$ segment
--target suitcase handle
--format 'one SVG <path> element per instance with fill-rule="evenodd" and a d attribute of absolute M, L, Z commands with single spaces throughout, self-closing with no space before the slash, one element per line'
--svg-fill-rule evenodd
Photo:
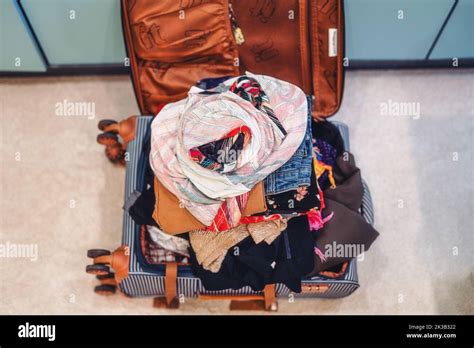
<path fill-rule="evenodd" d="M 276 299 L 275 284 L 265 286 L 262 295 L 222 295 L 218 294 L 214 295 L 210 294 L 199 294 L 198 299 L 201 300 L 230 300 L 230 310 L 254 310 L 277 311 L 278 307 Z M 156 297 L 153 303 L 154 307 L 158 308 L 179 309 L 179 301 L 177 291 L 177 283 L 178 263 L 174 262 L 167 262 L 165 266 L 165 297 Z"/>
<path fill-rule="evenodd" d="M 201 300 L 230 300 L 230 310 L 253 310 L 278 311 L 278 303 L 276 297 L 275 284 L 270 284 L 265 286 L 262 295 L 220 295 L 204 294 L 200 294 L 198 298 Z"/>

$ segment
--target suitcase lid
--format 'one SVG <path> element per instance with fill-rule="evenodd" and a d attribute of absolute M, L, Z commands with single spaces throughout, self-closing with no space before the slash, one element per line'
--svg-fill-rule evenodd
<path fill-rule="evenodd" d="M 297 85 L 313 98 L 313 119 L 320 120 L 334 114 L 340 106 L 343 88 L 343 21 L 342 0 L 184 0 L 176 1 L 122 0 L 122 18 L 125 40 L 131 67 L 134 88 L 141 113 L 147 115 L 156 115 L 165 104 L 185 98 L 190 87 L 203 78 L 240 75 L 246 71 L 273 76 Z"/>

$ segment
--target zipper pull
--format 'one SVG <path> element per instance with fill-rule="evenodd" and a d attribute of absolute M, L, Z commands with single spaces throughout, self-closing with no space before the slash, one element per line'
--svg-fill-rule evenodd
<path fill-rule="evenodd" d="M 237 20 L 236 20 L 232 6 L 232 5 L 229 1 L 229 16 L 233 33 L 233 35 L 237 45 L 241 45 L 245 42 L 245 38 L 242 31 L 240 27 L 238 27 Z"/>
<path fill-rule="evenodd" d="M 242 45 L 245 41 L 245 40 L 244 36 L 240 27 L 236 27 L 233 31 L 234 37 L 237 44 L 238 45 Z"/>

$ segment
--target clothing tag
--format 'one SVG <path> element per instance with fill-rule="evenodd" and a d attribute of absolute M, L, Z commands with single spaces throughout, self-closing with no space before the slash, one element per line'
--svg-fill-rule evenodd
<path fill-rule="evenodd" d="M 329 28 L 328 31 L 328 53 L 329 57 L 336 57 L 337 55 L 338 43 L 337 45 L 338 40 L 337 39 L 338 29 L 336 28 Z"/>

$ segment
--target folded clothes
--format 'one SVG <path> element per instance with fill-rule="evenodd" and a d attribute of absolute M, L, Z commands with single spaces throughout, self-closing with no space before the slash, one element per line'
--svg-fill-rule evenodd
<path fill-rule="evenodd" d="M 139 160 L 140 164 L 144 166 L 144 177 L 141 186 L 129 196 L 125 203 L 124 208 L 130 215 L 137 225 L 150 225 L 157 226 L 157 222 L 152 217 L 154 210 L 155 202 L 154 183 L 155 177 L 148 160 L 151 146 L 150 137 L 145 137 L 145 140 L 142 146 L 142 152 Z"/>
<path fill-rule="evenodd" d="M 328 144 L 332 146 L 336 151 L 336 155 L 339 156 L 344 152 L 344 141 L 337 126 L 332 123 L 328 121 L 318 122 L 312 121 L 312 134 L 313 138 L 317 141 L 323 141 Z"/>
<path fill-rule="evenodd" d="M 229 249 L 230 249 L 247 237 L 251 236 L 255 243 L 258 244 L 264 241 L 268 244 L 271 244 L 287 226 L 287 221 L 282 219 L 243 225 L 240 225 L 228 231 L 217 233 L 203 230 L 199 231 L 193 231 L 189 233 L 190 243 L 195 253 L 197 262 L 205 269 L 214 273 L 218 272 L 225 257 Z"/>
<path fill-rule="evenodd" d="M 330 187 L 335 188 L 335 183 L 332 170 L 333 166 L 334 166 L 337 155 L 336 149 L 329 144 L 323 141 L 316 139 L 313 146 L 314 156 L 316 160 L 314 167 L 316 170 L 318 183 L 320 187 L 324 190 Z"/>
<path fill-rule="evenodd" d="M 143 192 L 136 191 L 135 194 L 136 199 L 134 201 L 128 208 L 124 207 L 127 211 L 136 224 L 141 225 L 158 225 L 153 216 L 155 200 L 155 195 L 153 191 L 153 187 L 151 185 L 149 188 L 145 188 Z"/>
<path fill-rule="evenodd" d="M 315 247 L 322 252 L 314 257 L 314 267 L 310 275 L 313 275 L 350 260 L 360 255 L 368 250 L 379 234 L 370 224 L 368 224 L 360 214 L 335 201 L 328 199 L 326 201 L 328 211 L 330 211 L 334 214 L 332 219 L 327 222 L 322 229 L 317 232 Z"/>
<path fill-rule="evenodd" d="M 147 228 L 146 229 L 144 225 L 141 230 L 141 247 L 143 255 L 145 259 L 148 264 L 158 264 L 168 262 L 176 262 L 185 264 L 189 263 L 189 256 L 164 248 L 160 245 L 154 242 Z"/>
<path fill-rule="evenodd" d="M 230 90 L 235 82 L 241 82 L 237 77 L 223 82 L 227 88 L 226 92 L 208 94 L 196 87 L 190 89 L 187 99 L 165 106 L 152 123 L 152 149 L 150 155 L 150 160 L 154 173 L 163 185 L 203 224 L 217 231 L 227 230 L 238 225 L 248 198 L 248 193 L 255 185 L 284 164 L 292 157 L 303 141 L 307 125 L 308 106 L 304 92 L 294 85 L 268 76 L 247 74 L 258 83 L 265 96 L 260 96 L 263 102 L 259 104 L 247 100 Z M 203 145 L 223 138 L 232 131 L 245 126 L 250 130 L 250 139 L 237 156 L 236 163 L 231 165 L 229 171 L 210 170 L 191 157 L 189 151 Z M 248 93 L 254 89 L 253 81 Z"/>
<path fill-rule="evenodd" d="M 344 150 L 344 145 L 342 137 L 337 127 L 331 122 L 326 121 L 324 122 L 313 122 L 312 126 L 313 144 L 313 151 L 318 161 L 316 168 L 318 168 L 317 176 L 319 185 L 323 191 L 330 187 L 335 185 L 332 175 L 332 168 L 335 164 L 335 161 L 337 157 L 343 154 Z"/>
<path fill-rule="evenodd" d="M 162 185 L 159 180 L 155 178 L 154 183 L 154 189 L 156 200 L 153 204 L 154 208 L 153 217 L 163 231 L 169 234 L 179 234 L 195 230 L 201 230 L 207 227 L 198 220 L 181 204 L 176 196 L 175 196 Z M 264 212 L 267 210 L 265 199 L 263 181 L 255 185 L 250 192 L 246 205 L 243 211 L 243 216 L 248 216 Z"/>
<path fill-rule="evenodd" d="M 145 172 L 143 187 L 142 192 L 137 191 L 130 197 L 135 199 L 126 208 L 133 220 L 140 225 L 159 225 L 160 230 L 173 235 L 183 233 L 198 229 L 204 229 L 207 227 L 200 222 L 180 203 L 178 199 L 161 184 L 154 174 L 149 160 L 144 160 Z M 248 216 L 266 211 L 266 205 L 263 182 L 258 182 L 249 193 L 246 206 L 243 211 L 243 216 Z M 142 155 L 145 159 L 149 159 L 150 147 L 150 139 L 149 136 L 142 146 Z"/>
<path fill-rule="evenodd" d="M 308 97 L 307 101 L 308 105 L 307 124 L 306 132 L 303 140 L 297 150 L 288 161 L 275 171 L 269 174 L 265 179 L 265 191 L 266 195 L 275 195 L 277 194 L 296 190 L 301 187 L 310 185 L 312 162 L 312 123 L 311 102 L 311 98 Z"/>
<path fill-rule="evenodd" d="M 176 262 L 186 264 L 190 263 L 188 257 L 184 256 L 162 248 L 151 243 L 146 245 L 146 250 L 144 255 L 146 260 L 148 264 L 159 264 L 169 262 Z"/>
<path fill-rule="evenodd" d="M 282 214 L 290 214 L 305 213 L 312 209 L 320 210 L 321 204 L 320 191 L 314 168 L 310 163 L 311 178 L 310 185 L 303 185 L 294 190 L 287 191 L 273 195 L 266 195 L 267 209 L 266 214 L 273 214 L 277 213 Z"/>
<path fill-rule="evenodd" d="M 325 195 L 326 199 L 330 199 L 338 202 L 342 204 L 356 212 L 358 212 L 361 205 L 363 194 L 363 189 L 360 169 L 355 164 L 355 160 L 354 155 L 348 152 L 343 155 L 336 158 L 333 172 L 334 178 L 337 185 L 336 189 L 325 190 Z"/>
<path fill-rule="evenodd" d="M 192 215 L 187 209 L 182 206 L 177 198 L 162 185 L 156 177 L 154 179 L 154 194 L 155 200 L 153 204 L 154 209 L 153 212 L 153 219 L 157 222 L 161 229 L 167 233 L 172 235 L 184 233 L 196 229 L 203 229 L 207 227 L 203 224 Z"/>
<path fill-rule="evenodd" d="M 146 228 L 151 239 L 155 244 L 167 250 L 189 257 L 188 249 L 190 245 L 186 239 L 174 236 L 169 235 L 160 230 L 158 227 L 148 225 Z"/>
<path fill-rule="evenodd" d="M 239 289 L 245 286 L 249 286 L 255 291 L 262 291 L 266 284 L 283 283 L 291 290 L 295 292 L 301 292 L 301 278 L 312 270 L 314 265 L 313 248 L 314 243 L 309 227 L 307 216 L 300 216 L 289 220 L 286 228 L 271 244 L 263 243 L 256 244 L 252 237 L 248 237 L 235 245 L 233 249 L 227 253 L 218 272 L 214 273 L 203 268 L 196 259 L 196 254 L 192 248 L 190 252 L 191 256 L 190 260 L 193 273 L 200 278 L 205 290 Z"/>

